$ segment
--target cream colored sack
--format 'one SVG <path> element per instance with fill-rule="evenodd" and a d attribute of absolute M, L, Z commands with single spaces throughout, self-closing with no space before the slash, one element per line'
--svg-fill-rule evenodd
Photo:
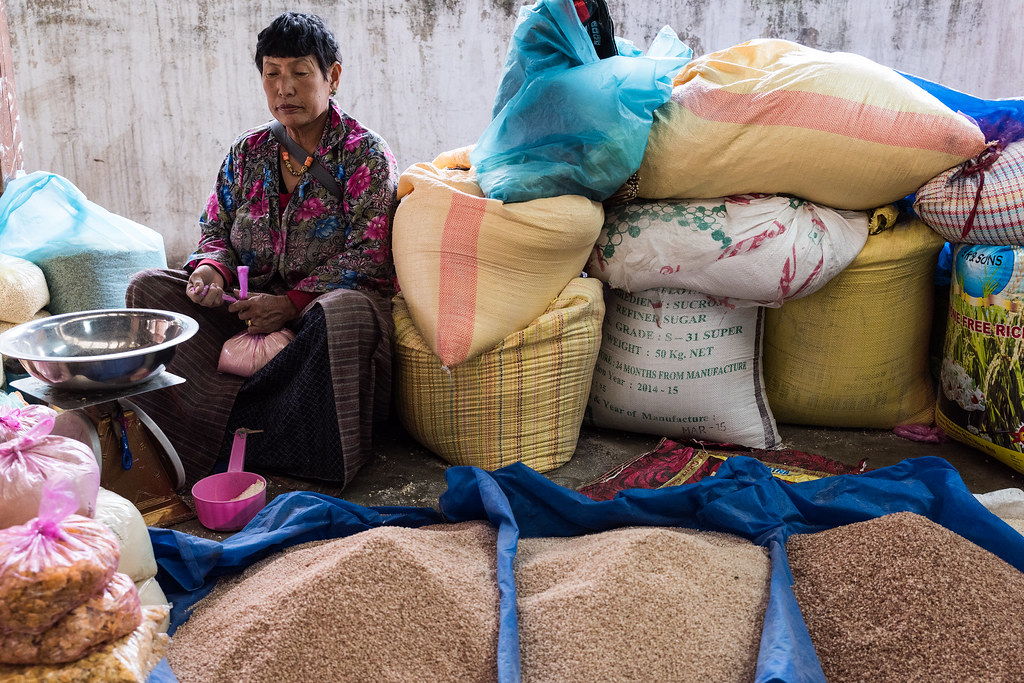
<path fill-rule="evenodd" d="M 929 370 L 929 352 L 934 296 L 934 271 L 944 240 L 920 220 L 898 223 L 891 229 L 871 236 L 856 260 L 818 292 L 767 311 L 764 354 L 764 374 L 768 400 L 778 422 L 835 427 L 889 429 L 900 424 L 931 424 L 934 416 L 935 388 Z"/>
<path fill-rule="evenodd" d="M 400 178 L 398 193 L 401 200 L 394 219 L 393 252 L 399 284 L 412 318 L 423 339 L 445 366 L 453 367 L 485 352 L 541 315 L 572 279 L 579 277 L 604 220 L 602 205 L 580 196 L 564 196 L 510 204 L 484 198 L 471 170 L 448 169 L 424 162 L 407 169 Z M 452 153 L 437 158 L 445 163 L 460 156 Z"/>
<path fill-rule="evenodd" d="M 657 110 L 639 174 L 639 196 L 652 199 L 716 197 L 748 193 L 790 194 L 837 209 L 867 210 L 890 203 L 910 194 L 936 175 L 982 152 L 986 142 L 978 126 L 893 70 L 856 54 L 820 51 L 783 40 L 754 40 L 695 59 L 676 75 L 671 100 Z"/>

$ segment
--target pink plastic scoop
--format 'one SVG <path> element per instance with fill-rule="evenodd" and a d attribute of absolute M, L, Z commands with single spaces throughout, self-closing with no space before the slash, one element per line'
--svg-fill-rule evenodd
<path fill-rule="evenodd" d="M 207 528 L 216 531 L 235 531 L 244 527 L 266 504 L 266 480 L 260 475 L 244 471 L 245 445 L 247 434 L 262 431 L 239 428 L 235 433 L 227 471 L 206 477 L 196 483 L 192 489 L 197 515 L 201 524 Z"/>

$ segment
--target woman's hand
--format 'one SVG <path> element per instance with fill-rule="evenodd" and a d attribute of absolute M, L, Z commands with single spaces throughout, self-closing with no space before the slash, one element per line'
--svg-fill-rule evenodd
<path fill-rule="evenodd" d="M 199 265 L 191 275 L 186 286 L 186 293 L 189 299 L 200 305 L 208 307 L 216 307 L 223 303 L 224 288 L 225 282 L 223 277 L 217 269 L 209 265 Z"/>
<path fill-rule="evenodd" d="M 279 330 L 292 320 L 298 317 L 300 312 L 286 295 L 277 296 L 268 294 L 256 293 L 250 293 L 247 299 L 237 301 L 229 305 L 228 310 L 238 315 L 241 320 L 246 323 L 250 332 L 264 334 Z"/>

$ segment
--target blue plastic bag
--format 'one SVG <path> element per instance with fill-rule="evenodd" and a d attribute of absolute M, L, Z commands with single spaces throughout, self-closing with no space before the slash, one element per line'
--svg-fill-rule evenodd
<path fill-rule="evenodd" d="M 55 174 L 40 171 L 11 180 L 0 197 L 0 252 L 33 262 L 44 272 L 50 294 L 49 313 L 56 314 L 87 310 L 124 307 L 128 281 L 134 273 L 149 267 L 167 268 L 163 237 L 154 230 L 111 212 L 92 202 L 67 179 Z"/>
<path fill-rule="evenodd" d="M 616 40 L 620 55 L 601 60 L 579 20 L 571 0 L 541 0 L 533 6 L 522 9 L 510 45 L 492 113 L 492 121 L 479 138 L 469 157 L 486 197 L 512 202 L 567 195 L 582 195 L 599 202 L 609 197 L 639 168 L 653 120 L 653 112 L 671 97 L 672 77 L 692 58 L 692 52 L 667 25 L 660 31 L 645 56 L 621 38 Z"/>

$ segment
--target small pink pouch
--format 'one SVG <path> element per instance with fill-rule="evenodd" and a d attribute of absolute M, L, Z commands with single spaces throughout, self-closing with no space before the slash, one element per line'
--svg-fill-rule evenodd
<path fill-rule="evenodd" d="M 251 376 L 265 365 L 291 341 L 296 337 L 291 330 L 283 329 L 267 334 L 242 332 L 228 339 L 223 345 L 218 362 L 218 371 L 245 377 Z"/>
<path fill-rule="evenodd" d="M 218 371 L 225 373 L 248 377 L 253 375 L 295 338 L 295 334 L 290 330 L 285 328 L 268 334 L 252 333 L 244 331 L 228 339 L 223 345 L 218 362 Z M 238 266 L 239 293 L 241 300 L 248 297 L 248 266 Z"/>

